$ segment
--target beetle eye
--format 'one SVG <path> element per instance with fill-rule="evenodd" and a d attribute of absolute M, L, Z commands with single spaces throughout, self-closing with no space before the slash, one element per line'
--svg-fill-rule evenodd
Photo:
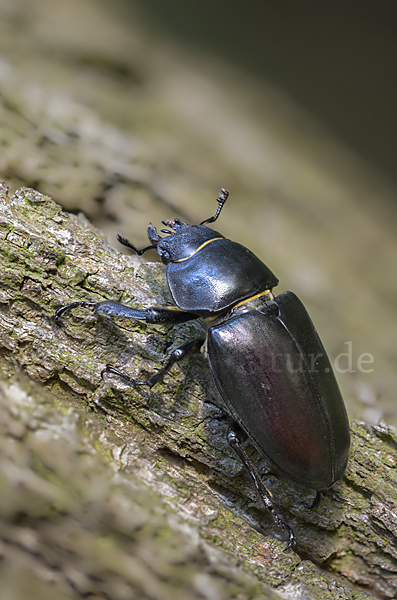
<path fill-rule="evenodd" d="M 161 261 L 165 264 L 167 264 L 169 262 L 170 258 L 170 252 L 167 250 L 162 250 L 160 255 Z"/>

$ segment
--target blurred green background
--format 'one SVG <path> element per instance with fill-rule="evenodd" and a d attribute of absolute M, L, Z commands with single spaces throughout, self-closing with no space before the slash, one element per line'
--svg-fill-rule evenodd
<path fill-rule="evenodd" d="M 330 2 L 317 2 L 313 0 L 301 0 L 297 2 L 278 2 L 247 0 L 243 3 L 224 0 L 208 0 L 185 2 L 181 0 L 139 0 L 140 7 L 171 35 L 202 52 L 215 55 L 244 70 L 279 87 L 299 105 L 322 122 L 335 135 L 393 178 L 397 177 L 397 122 L 396 118 L 397 92 L 396 62 L 397 56 L 397 3 L 391 0 L 369 1 L 354 0 Z"/>

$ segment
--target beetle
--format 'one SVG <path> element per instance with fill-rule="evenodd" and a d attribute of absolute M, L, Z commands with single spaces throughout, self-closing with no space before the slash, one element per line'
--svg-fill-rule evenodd
<path fill-rule="evenodd" d="M 287 547 L 296 550 L 296 539 L 292 529 L 275 510 L 272 497 L 243 446 L 245 439 L 250 438 L 260 455 L 264 456 L 282 476 L 315 491 L 315 499 L 309 509 L 318 504 L 321 494 L 342 477 L 347 465 L 350 443 L 349 423 L 344 403 L 328 357 L 315 328 L 301 301 L 291 290 L 275 296 L 272 290 L 279 282 L 269 268 L 247 248 L 228 239 L 207 225 L 216 222 L 229 195 L 223 187 L 217 197 L 218 207 L 215 215 L 194 226 L 177 219 L 161 221 L 169 229 L 160 229 L 167 236 L 162 238 L 150 223 L 147 232 L 150 245 L 140 250 L 119 234 L 118 241 L 141 255 L 150 249 L 155 248 L 166 267 L 167 281 L 174 305 L 140 310 L 111 301 L 97 303 L 81 301 L 62 306 L 55 312 L 55 320 L 60 326 L 63 313 L 77 307 L 90 308 L 96 313 L 145 321 L 152 324 L 178 324 L 201 317 L 207 327 L 206 338 L 189 341 L 173 351 L 161 369 L 144 382 L 136 380 L 108 364 L 101 374 L 111 373 L 134 385 L 153 387 L 173 365 L 191 353 L 204 350 L 216 385 L 231 421 L 226 434 L 227 441 L 250 475 L 259 496 L 277 524 L 287 531 L 289 538 Z"/>

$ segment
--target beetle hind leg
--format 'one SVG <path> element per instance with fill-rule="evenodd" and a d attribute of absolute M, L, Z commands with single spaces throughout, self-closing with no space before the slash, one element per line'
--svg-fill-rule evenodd
<path fill-rule="evenodd" d="M 256 468 L 242 446 L 242 443 L 246 437 L 245 433 L 243 433 L 239 426 L 236 423 L 234 426 L 230 426 L 227 432 L 227 441 L 244 466 L 251 478 L 258 494 L 266 508 L 272 513 L 274 521 L 284 530 L 288 533 L 289 537 L 288 544 L 284 551 L 287 551 L 290 547 L 296 552 L 296 544 L 295 535 L 292 529 L 275 511 L 272 500 L 272 494 L 265 486 Z"/>
<path fill-rule="evenodd" d="M 303 503 L 304 507 L 307 509 L 312 509 L 319 505 L 321 498 L 321 491 L 316 491 L 316 494 L 314 499 L 312 503 L 311 504 Z"/>

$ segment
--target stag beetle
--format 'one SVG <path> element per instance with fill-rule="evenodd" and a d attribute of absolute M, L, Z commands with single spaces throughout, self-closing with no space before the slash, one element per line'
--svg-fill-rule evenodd
<path fill-rule="evenodd" d="M 54 318 L 59 325 L 62 313 L 77 307 L 86 307 L 107 315 L 142 320 L 152 324 L 177 324 L 202 317 L 207 327 L 207 338 L 190 341 L 173 351 L 165 365 L 146 381 L 137 381 L 108 364 L 103 372 L 119 376 L 132 385 L 154 386 L 174 364 L 193 352 L 204 350 L 217 388 L 232 422 L 227 431 L 227 441 L 247 470 L 264 505 L 273 515 L 274 521 L 289 534 L 288 548 L 297 549 L 294 531 L 275 511 L 271 495 L 243 446 L 246 436 L 283 476 L 317 492 L 310 509 L 318 504 L 321 494 L 343 476 L 348 460 L 350 436 L 346 409 L 328 358 L 314 326 L 301 301 L 289 290 L 275 297 L 272 292 L 279 279 L 249 250 L 205 225 L 216 221 L 229 195 L 228 191 L 222 188 L 217 198 L 218 206 L 215 215 L 194 226 L 177 219 L 161 221 L 168 229 L 161 230 L 167 237 L 161 237 L 150 223 L 147 231 L 150 245 L 140 250 L 119 234 L 118 241 L 140 255 L 154 247 L 165 265 L 168 285 L 175 305 L 138 310 L 115 302 L 75 302 L 58 308 Z"/>

